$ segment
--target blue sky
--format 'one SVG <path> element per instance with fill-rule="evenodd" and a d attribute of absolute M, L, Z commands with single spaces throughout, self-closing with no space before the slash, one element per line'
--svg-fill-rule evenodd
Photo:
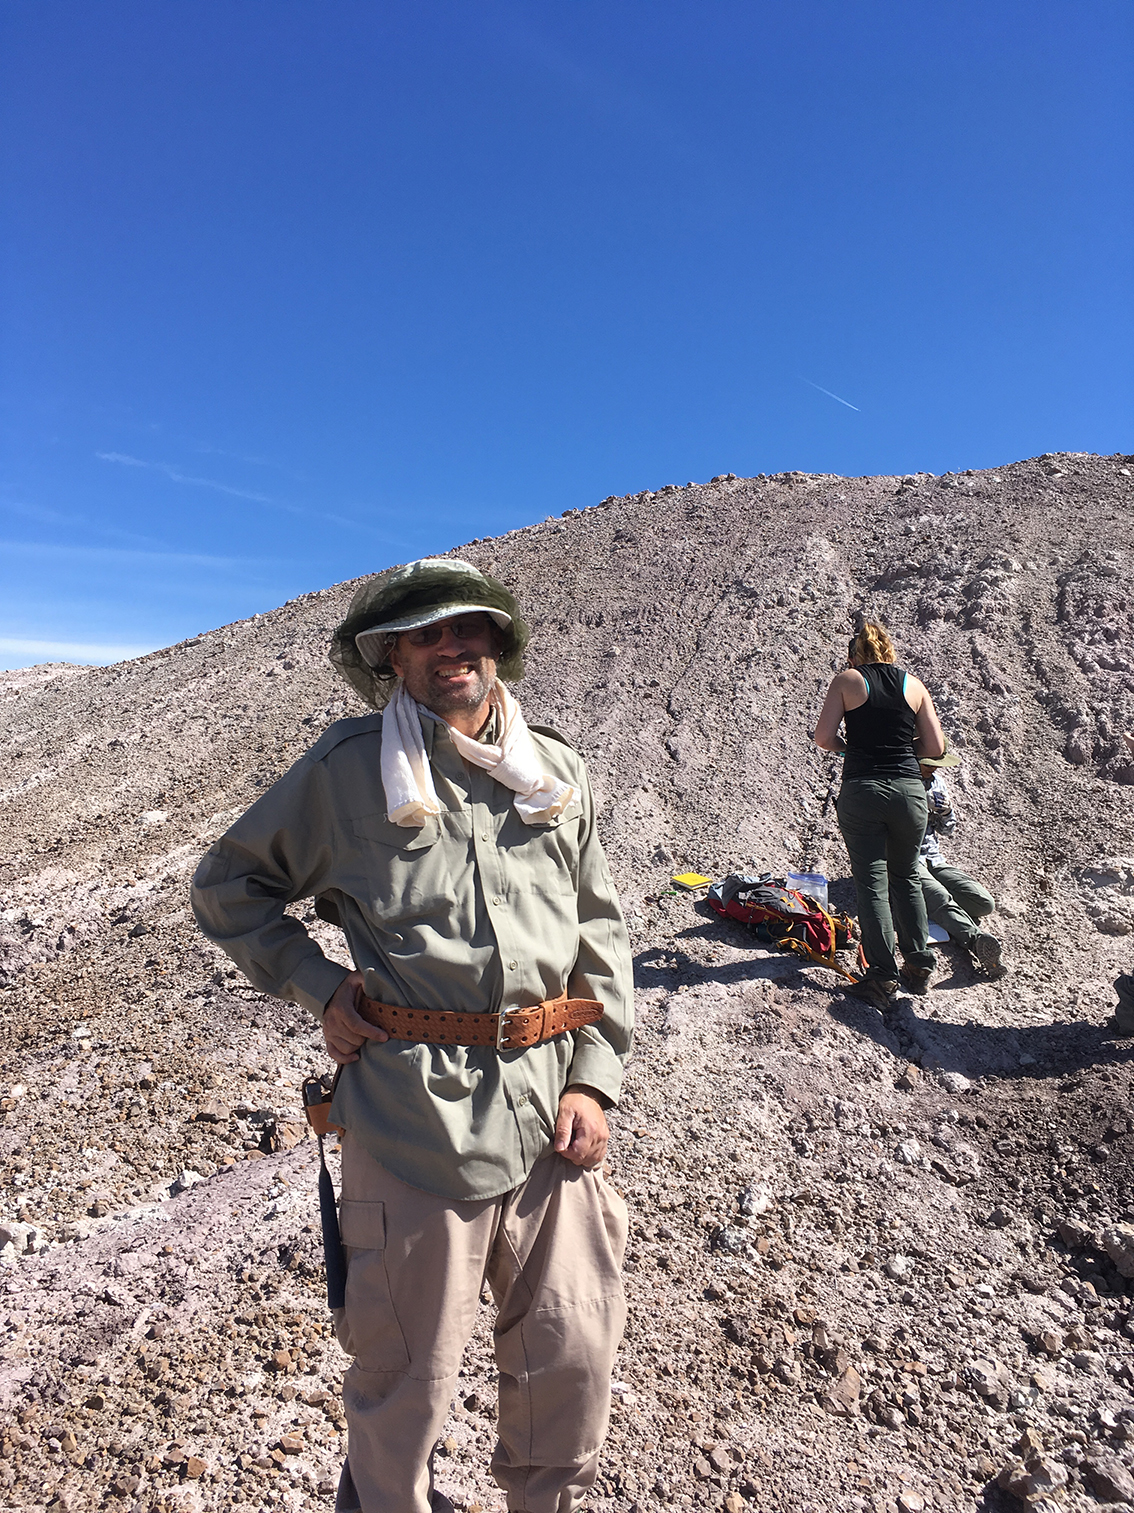
<path fill-rule="evenodd" d="M 1049 450 L 1134 451 L 1131 294 L 1134 13 L 1127 0 L 1022 3 L 673 0 L 364 0 L 6 0 L 0 12 L 0 123 L 5 144 L 0 466 L 0 666 L 58 659 L 99 661 L 171 642 L 335 581 L 639 488 L 791 468 L 852 474 L 992 466 Z"/>

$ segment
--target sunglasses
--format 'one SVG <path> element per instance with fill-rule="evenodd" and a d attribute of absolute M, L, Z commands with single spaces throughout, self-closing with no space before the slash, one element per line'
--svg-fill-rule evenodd
<path fill-rule="evenodd" d="M 413 647 L 427 647 L 439 644 L 446 627 L 450 629 L 455 638 L 466 642 L 484 638 L 490 634 L 493 624 L 484 612 L 457 616 L 423 627 L 402 633 Z"/>

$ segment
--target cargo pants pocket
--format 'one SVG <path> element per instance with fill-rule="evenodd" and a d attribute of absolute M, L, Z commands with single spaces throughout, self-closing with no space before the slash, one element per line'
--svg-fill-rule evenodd
<path fill-rule="evenodd" d="M 340 1207 L 340 1233 L 347 1257 L 345 1308 L 335 1311 L 335 1328 L 340 1345 L 363 1369 L 378 1372 L 403 1371 L 410 1365 L 410 1355 L 393 1304 L 386 1262 L 385 1204 L 378 1202 L 343 1200 Z"/>

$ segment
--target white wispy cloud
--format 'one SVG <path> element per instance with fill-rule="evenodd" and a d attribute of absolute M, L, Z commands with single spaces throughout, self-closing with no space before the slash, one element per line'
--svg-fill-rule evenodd
<path fill-rule="evenodd" d="M 63 513 L 46 507 L 14 501 L 5 501 L 1 506 L 6 512 L 47 525 L 69 525 L 84 524 L 80 517 Z"/>
<path fill-rule="evenodd" d="M 197 441 L 192 443 L 194 450 L 199 454 L 229 459 L 253 466 L 270 469 L 291 478 L 300 479 L 302 475 L 270 458 L 234 451 L 216 446 L 204 441 Z"/>
<path fill-rule="evenodd" d="M 274 503 L 270 496 L 254 491 L 238 488 L 216 480 L 186 474 L 169 464 L 136 458 L 128 454 L 100 451 L 95 454 L 98 459 L 120 465 L 156 471 L 178 483 L 211 489 L 233 497 L 242 498 L 261 503 Z"/>
<path fill-rule="evenodd" d="M 843 405 L 861 414 L 860 408 L 830 391 L 808 379 L 804 378 L 803 381 L 819 391 Z"/>
<path fill-rule="evenodd" d="M 145 549 L 161 547 L 161 542 L 155 537 L 120 529 L 78 514 L 63 513 L 50 508 L 21 501 L 0 501 L 0 511 L 44 525 L 69 527 L 72 531 L 84 531 L 106 539 Z"/>
<path fill-rule="evenodd" d="M 339 526 L 352 531 L 373 535 L 384 535 L 382 531 L 372 523 L 359 521 L 331 512 L 311 509 L 281 500 L 256 491 L 238 488 L 219 481 L 184 473 L 181 469 L 166 463 L 143 459 L 115 451 L 99 451 L 94 454 L 99 459 L 113 464 L 158 472 L 174 482 L 211 489 L 227 495 L 265 505 L 293 516 Z"/>
<path fill-rule="evenodd" d="M 202 554 L 27 541 L 0 541 L 0 551 L 7 556 L 128 566 L 194 567 L 223 571 L 257 569 L 279 565 L 275 559 L 257 559 L 214 556 Z"/>
<path fill-rule="evenodd" d="M 36 659 L 42 661 L 65 661 L 84 664 L 104 665 L 144 655 L 157 648 L 151 645 L 139 645 L 58 641 L 4 637 L 0 636 L 0 656 Z"/>

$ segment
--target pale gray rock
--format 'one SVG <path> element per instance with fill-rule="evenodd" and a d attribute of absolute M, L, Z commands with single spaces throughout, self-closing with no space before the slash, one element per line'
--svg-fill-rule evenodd
<path fill-rule="evenodd" d="M 970 1079 L 956 1071 L 944 1071 L 939 1074 L 939 1080 L 946 1091 L 956 1096 L 969 1092 L 973 1085 Z"/>
<path fill-rule="evenodd" d="M 1102 1244 L 1121 1276 L 1134 1279 L 1134 1225 L 1124 1223 L 1113 1226 L 1105 1230 L 1102 1235 Z"/>

